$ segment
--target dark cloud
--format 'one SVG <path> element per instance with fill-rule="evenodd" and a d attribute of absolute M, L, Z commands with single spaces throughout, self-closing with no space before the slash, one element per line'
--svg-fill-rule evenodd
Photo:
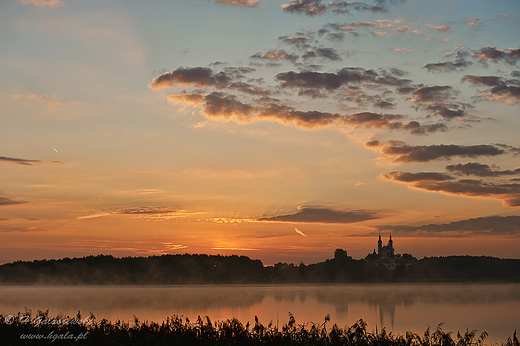
<path fill-rule="evenodd" d="M 378 142 L 383 157 L 393 158 L 397 157 L 391 161 L 398 163 L 425 162 L 436 160 L 447 160 L 453 157 L 469 157 L 473 158 L 481 156 L 495 156 L 512 152 L 517 152 L 518 148 L 500 144 L 464 146 L 465 145 L 428 145 L 430 146 L 419 145 L 415 146 L 396 141 L 390 141 L 387 143 Z"/>
<path fill-rule="evenodd" d="M 326 38 L 331 41 L 334 42 L 340 42 L 344 40 L 345 38 L 345 34 L 340 32 L 341 33 L 331 33 L 327 34 Z"/>
<path fill-rule="evenodd" d="M 474 63 L 467 61 L 458 61 L 456 62 L 449 62 L 433 63 L 429 63 L 424 66 L 428 71 L 429 72 L 445 73 L 447 72 L 462 71 Z"/>
<path fill-rule="evenodd" d="M 373 105 L 378 108 L 385 109 L 390 109 L 395 108 L 395 103 L 384 100 L 378 100 L 380 101 L 376 101 Z"/>
<path fill-rule="evenodd" d="M 261 96 L 259 95 L 269 95 L 271 92 L 267 90 L 258 87 L 247 83 L 241 82 L 234 82 L 236 83 L 232 83 L 229 87 L 230 89 L 234 89 L 248 94 Z"/>
<path fill-rule="evenodd" d="M 356 126 L 364 126 L 368 128 L 400 128 L 403 124 L 399 122 L 394 121 L 400 119 L 404 116 L 396 114 L 383 114 L 368 112 L 361 112 L 350 115 L 348 118 L 344 119 L 346 123 Z"/>
<path fill-rule="evenodd" d="M 415 121 L 410 121 L 403 127 L 406 129 L 410 130 L 410 133 L 418 135 L 425 135 L 430 133 L 439 132 L 445 132 L 449 129 L 448 128 L 445 124 L 440 123 L 432 124 L 422 125 Z"/>
<path fill-rule="evenodd" d="M 24 201 L 22 201 L 14 200 L 10 198 L 6 197 L 0 196 L 0 206 L 12 205 L 21 204 L 28 203 Z"/>
<path fill-rule="evenodd" d="M 380 175 L 383 179 L 407 183 L 412 187 L 421 190 L 473 197 L 484 197 L 497 198 L 502 200 L 505 206 L 512 207 L 516 207 L 520 206 L 520 184 L 513 181 L 510 182 L 486 180 L 466 179 L 456 179 L 448 174 L 432 172 L 411 173 L 401 172 L 393 172 Z M 455 173 L 492 178 L 506 175 L 517 174 L 520 170 L 510 171 L 500 171 L 492 170 L 489 166 L 476 163 L 469 163 L 465 164 L 449 165 L 446 167 L 448 171 Z"/>
<path fill-rule="evenodd" d="M 392 1 L 382 0 L 377 0 L 371 5 L 361 2 L 351 1 L 347 2 L 343 1 L 335 2 L 330 2 L 325 4 L 320 0 L 291 0 L 291 4 L 285 4 L 281 5 L 284 11 L 292 13 L 302 13 L 311 16 L 325 13 L 330 8 L 335 13 L 351 13 L 352 10 L 361 11 L 370 11 L 376 13 L 387 13 L 389 5 L 394 5 L 404 3 L 406 0 L 396 0 Z"/>
<path fill-rule="evenodd" d="M 378 140 L 372 140 L 367 142 L 366 142 L 363 144 L 367 147 L 377 147 L 383 144 Z"/>
<path fill-rule="evenodd" d="M 446 170 L 453 173 L 467 176 L 472 175 L 483 177 L 494 177 L 510 175 L 520 174 L 520 167 L 513 170 L 501 170 L 497 167 L 494 168 L 488 165 L 475 162 L 469 162 L 467 163 L 463 163 L 451 164 L 446 166 Z"/>
<path fill-rule="evenodd" d="M 298 111 L 292 107 L 281 104 L 279 100 L 263 97 L 249 103 L 241 102 L 237 96 L 219 92 L 213 92 L 207 95 L 195 94 L 187 94 L 171 95 L 167 98 L 172 102 L 177 102 L 191 104 L 202 107 L 204 115 L 208 118 L 228 121 L 233 120 L 239 123 L 247 123 L 258 120 L 276 121 L 286 125 L 291 123 L 301 128 L 312 128 L 322 126 L 346 126 L 406 131 L 415 134 L 422 135 L 438 131 L 444 131 L 446 127 L 439 124 L 423 125 L 416 121 L 404 122 L 400 121 L 404 116 L 397 114 L 384 114 L 369 112 L 361 112 L 348 115 L 318 111 Z M 312 94 L 315 90 L 304 90 L 306 96 L 320 97 L 320 94 Z"/>
<path fill-rule="evenodd" d="M 298 95 L 299 96 L 309 97 L 313 99 L 320 98 L 326 98 L 329 96 L 315 89 L 307 89 L 299 92 Z"/>
<path fill-rule="evenodd" d="M 201 87 L 211 86 L 222 87 L 226 87 L 231 82 L 231 78 L 224 72 L 220 72 L 216 74 L 209 68 L 201 67 L 187 68 L 181 67 L 172 72 L 168 72 L 156 78 L 150 83 L 150 87 L 155 90 L 174 86 L 175 85 L 195 85 Z"/>
<path fill-rule="evenodd" d="M 409 173 L 407 172 L 390 172 L 392 173 L 382 175 L 385 179 L 390 180 L 394 180 L 402 182 L 408 182 L 429 181 L 442 181 L 453 180 L 454 178 L 444 173 L 432 172 Z"/>
<path fill-rule="evenodd" d="M 176 213 L 182 210 L 164 207 L 130 207 L 128 208 L 123 208 L 113 211 L 114 214 L 122 214 L 135 215 L 158 214 L 165 214 Z"/>
<path fill-rule="evenodd" d="M 383 109 L 390 109 L 395 108 L 395 104 L 392 98 L 386 98 L 382 95 L 370 95 L 356 87 L 349 87 L 344 93 L 341 97 L 340 100 L 349 102 L 353 102 L 362 107 L 367 107 L 371 106 Z"/>
<path fill-rule="evenodd" d="M 347 84 L 368 82 L 381 85 L 398 86 L 408 85 L 411 81 L 407 79 L 402 79 L 394 76 L 386 75 L 380 75 L 373 70 L 367 70 L 360 68 L 344 68 L 335 73 L 326 73 L 309 71 L 299 72 L 290 71 L 277 74 L 275 78 L 282 83 L 283 87 L 310 88 L 321 88 L 329 90 L 337 89 Z"/>
<path fill-rule="evenodd" d="M 402 77 L 406 75 L 407 73 L 407 72 L 397 68 L 391 68 L 389 71 L 389 73 L 393 75 L 398 77 Z"/>
<path fill-rule="evenodd" d="M 450 102 L 452 103 L 440 102 L 435 103 L 429 104 L 425 106 L 426 110 L 431 112 L 436 115 L 440 116 L 448 120 L 460 117 L 458 118 L 467 116 L 466 109 L 469 106 L 465 104 Z"/>
<path fill-rule="evenodd" d="M 434 114 L 442 117 L 447 120 L 450 120 L 459 117 L 464 117 L 468 116 L 466 109 L 472 107 L 470 104 L 453 101 L 460 92 L 448 85 L 444 86 L 435 86 L 430 86 L 426 87 L 422 86 L 417 88 L 399 88 L 398 91 L 405 94 L 412 94 L 412 96 L 404 96 L 416 104 L 416 109 L 422 109 Z"/>
<path fill-rule="evenodd" d="M 316 223 L 353 223 L 380 218 L 374 212 L 361 210 L 341 210 L 322 207 L 301 206 L 296 213 L 280 215 L 269 217 L 262 217 L 257 220 L 262 221 L 289 222 Z"/>
<path fill-rule="evenodd" d="M 340 61 L 342 60 L 340 56 L 337 52 L 337 51 L 331 48 L 318 48 L 316 49 L 307 51 L 302 57 L 303 59 L 318 58 L 323 58 L 328 59 L 334 61 Z"/>
<path fill-rule="evenodd" d="M 481 76 L 467 75 L 462 78 L 462 81 L 467 81 L 473 84 L 478 85 L 482 85 L 486 86 L 491 87 L 487 92 L 480 95 L 486 99 L 491 100 L 504 102 L 512 104 L 520 103 L 520 80 L 515 80 L 515 79 L 504 81 L 500 77 L 496 76 Z"/>
<path fill-rule="evenodd" d="M 416 182 L 412 187 L 423 190 L 448 193 L 449 194 L 462 195 L 474 197 L 490 197 L 502 199 L 505 206 L 512 207 L 520 206 L 520 184 L 516 183 L 502 183 L 488 182 L 480 180 L 475 180 L 465 179 L 467 180 L 448 181 L 442 182 L 424 181 Z"/>
<path fill-rule="evenodd" d="M 423 87 L 418 89 L 414 91 L 413 96 L 413 102 L 434 102 L 443 101 L 448 99 L 452 99 L 453 97 L 459 93 L 459 92 L 455 90 L 450 86 L 433 86 L 429 87 Z"/>
<path fill-rule="evenodd" d="M 321 0 L 291 0 L 291 4 L 283 4 L 280 6 L 284 9 L 282 10 L 293 13 L 303 13 L 310 16 L 324 13 L 328 10 L 328 6 L 323 4 Z"/>
<path fill-rule="evenodd" d="M 226 67 L 224 68 L 224 72 L 228 73 L 237 77 L 243 77 L 243 75 L 255 72 L 257 70 L 256 69 L 246 66 L 242 66 L 238 67 Z"/>
<path fill-rule="evenodd" d="M 500 77 L 494 76 L 481 76 L 467 75 L 462 78 L 462 81 L 467 81 L 477 85 L 496 86 L 503 85 L 504 83 Z"/>
<path fill-rule="evenodd" d="M 496 86 L 491 89 L 491 98 L 495 100 L 508 102 L 509 103 L 517 103 L 519 102 L 511 99 L 515 99 L 520 101 L 520 86 L 513 86 L 503 85 L 501 86 Z M 494 97 L 492 96 L 501 96 L 506 98 L 507 99 L 502 99 Z"/>
<path fill-rule="evenodd" d="M 18 164 L 23 165 L 32 166 L 33 163 L 40 163 L 43 161 L 39 160 L 32 160 L 16 158 L 6 157 L 0 156 L 0 162 L 4 162 Z"/>
<path fill-rule="evenodd" d="M 419 226 L 383 226 L 377 227 L 382 231 L 391 231 L 397 234 L 409 236 L 465 236 L 469 235 L 480 236 L 520 236 L 520 216 L 496 216 L 480 217 L 440 224 L 427 224 Z"/>
<path fill-rule="evenodd" d="M 515 65 L 520 59 L 520 49 L 507 48 L 506 50 L 498 49 L 495 47 L 489 46 L 481 47 L 481 49 L 472 53 L 472 56 L 482 62 L 490 61 L 495 62 L 502 61 L 511 65 Z"/>

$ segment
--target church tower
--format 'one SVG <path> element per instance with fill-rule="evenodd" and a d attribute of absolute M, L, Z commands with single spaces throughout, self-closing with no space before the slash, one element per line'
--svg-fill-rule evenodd
<path fill-rule="evenodd" d="M 380 254 L 382 249 L 382 242 L 380 233 L 379 233 L 378 248 L 378 254 Z"/>

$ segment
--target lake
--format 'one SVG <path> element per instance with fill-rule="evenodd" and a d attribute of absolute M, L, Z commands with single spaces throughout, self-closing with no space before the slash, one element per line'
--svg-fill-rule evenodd
<path fill-rule="evenodd" d="M 456 333 L 476 329 L 479 336 L 484 330 L 490 334 L 485 343 L 504 342 L 515 330 L 520 330 L 520 284 L 345 284 L 339 285 L 255 285 L 239 286 L 235 285 L 179 286 L 0 286 L 0 313 L 4 315 L 14 315 L 19 311 L 24 312 L 24 305 L 33 311 L 49 309 L 50 316 L 65 315 L 75 316 L 79 309 L 85 318 L 91 312 L 99 319 L 133 321 L 134 315 L 142 321 L 146 320 L 159 322 L 172 315 L 182 315 L 194 322 L 198 316 L 209 316 L 212 321 L 237 318 L 244 324 L 248 321 L 254 324 L 255 314 L 263 325 L 267 325 L 270 321 L 281 326 L 288 321 L 288 312 L 293 314 L 298 324 L 313 322 L 321 324 L 328 313 L 331 317 L 330 326 L 334 323 L 341 327 L 350 326 L 361 318 L 367 322 L 369 332 L 384 327 L 389 331 L 402 335 L 407 331 L 423 334 L 427 327 L 436 328 L 439 323 L 443 323 L 443 330 Z"/>

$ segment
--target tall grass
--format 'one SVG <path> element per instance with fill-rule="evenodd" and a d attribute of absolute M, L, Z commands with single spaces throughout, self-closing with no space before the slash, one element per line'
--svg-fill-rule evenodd
<path fill-rule="evenodd" d="M 280 329 L 271 322 L 264 326 L 255 315 L 255 324 L 244 324 L 235 318 L 222 321 L 212 322 L 208 316 L 192 322 L 186 317 L 175 315 L 166 319 L 161 323 L 142 321 L 135 317 L 132 325 L 119 320 L 113 323 L 105 319 L 98 320 L 91 314 L 83 319 L 79 311 L 76 317 L 63 316 L 49 317 L 49 311 L 39 311 L 34 317 L 31 310 L 27 309 L 23 314 L 19 312 L 16 316 L 0 315 L 0 345 L 7 345 L 191 345 L 195 346 L 216 345 L 319 345 L 374 346 L 483 346 L 487 335 L 486 331 L 477 336 L 474 330 L 453 336 L 451 332 L 444 332 L 441 324 L 434 330 L 427 329 L 422 336 L 409 331 L 404 335 L 396 335 L 383 329 L 373 332 L 367 332 L 367 323 L 361 319 L 351 326 L 342 328 L 335 324 L 329 327 L 330 315 L 326 316 L 323 323 L 315 323 L 297 324 L 293 315 L 289 313 L 289 320 Z M 500 345 L 504 346 L 520 346 L 515 330 L 513 336 Z M 29 335 L 39 340 L 31 340 Z"/>

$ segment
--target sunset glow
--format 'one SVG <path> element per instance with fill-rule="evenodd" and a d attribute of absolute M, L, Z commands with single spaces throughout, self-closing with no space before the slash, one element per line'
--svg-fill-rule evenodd
<path fill-rule="evenodd" d="M 363 258 L 376 247 L 377 235 L 392 235 L 397 253 L 410 253 L 419 258 L 426 256 L 469 255 L 520 258 L 520 10 L 519 0 L 484 1 L 480 0 L 325 2 L 318 0 L 233 0 L 145 1 L 7 0 L 0 3 L 0 105 L 0 262 L 97 255 L 138 256 L 191 253 L 245 255 L 269 265 L 278 262 L 311 263 L 331 258 L 335 249 L 342 248 L 355 258 Z"/>

